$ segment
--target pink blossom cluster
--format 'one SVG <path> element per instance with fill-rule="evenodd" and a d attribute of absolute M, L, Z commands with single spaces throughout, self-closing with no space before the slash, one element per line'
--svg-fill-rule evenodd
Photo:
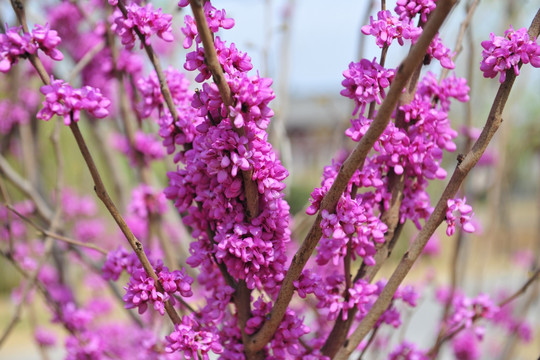
<path fill-rule="evenodd" d="M 180 351 L 184 353 L 185 359 L 191 359 L 200 358 L 204 360 L 208 360 L 210 351 L 214 353 L 219 354 L 223 352 L 223 347 L 218 336 L 212 332 L 200 329 L 200 326 L 197 321 L 190 316 L 183 316 L 181 324 L 175 325 L 175 331 L 166 337 L 166 345 L 165 350 L 169 353 L 174 353 Z"/>
<path fill-rule="evenodd" d="M 519 68 L 521 63 L 526 64 L 530 63 L 535 67 L 540 67 L 540 45 L 537 44 L 535 38 L 531 39 L 528 34 L 526 28 L 522 28 L 514 30 L 512 26 L 505 32 L 505 37 L 497 36 L 493 33 L 490 33 L 490 40 L 484 40 L 481 44 L 484 49 L 482 52 L 482 59 L 480 68 L 483 72 L 484 77 L 493 78 L 500 72 L 499 82 L 502 83 L 506 80 L 506 71 L 513 69 L 515 75 L 519 75 Z"/>
<path fill-rule="evenodd" d="M 401 19 L 391 15 L 393 14 L 388 10 L 387 10 L 377 12 L 377 20 L 374 20 L 372 16 L 370 18 L 370 24 L 362 26 L 361 30 L 363 34 L 375 36 L 377 45 L 381 48 L 385 46 L 389 47 L 395 38 L 398 42 L 402 47 L 404 44 L 404 39 L 409 40 L 414 44 L 422 33 L 422 29 L 414 25 L 410 19 L 407 18 Z"/>
<path fill-rule="evenodd" d="M 468 101 L 468 87 L 465 80 L 454 76 L 446 78 L 439 84 L 432 73 L 428 72 L 418 86 L 416 94 L 411 102 L 400 107 L 400 118 L 403 124 L 399 126 L 391 122 L 374 146 L 375 153 L 366 159 L 362 171 L 357 171 L 353 176 L 345 196 L 354 186 L 371 190 L 359 192 L 356 201 L 361 198 L 363 207 L 370 209 L 378 209 L 377 203 L 387 204 L 391 197 L 386 188 L 387 174 L 390 169 L 397 175 L 405 174 L 404 197 L 401 204 L 400 214 L 400 222 L 410 219 L 421 229 L 420 220 L 428 217 L 432 211 L 428 194 L 426 190 L 430 180 L 443 179 L 447 173 L 440 165 L 444 151 L 453 151 L 457 148 L 453 141 L 457 134 L 451 127 L 447 114 L 450 108 L 450 100 Z M 312 204 L 308 209 L 308 214 L 313 214 L 318 210 L 320 201 L 332 184 L 341 163 L 325 168 L 323 175 L 322 187 L 312 193 Z M 354 140 L 359 141 L 365 133 L 372 121 L 361 115 L 351 120 L 351 126 L 345 133 Z M 341 93 L 348 97 L 353 97 L 360 108 L 365 108 L 374 99 L 350 90 L 348 79 L 350 72 L 346 71 L 344 84 L 347 88 Z M 343 255 L 343 250 L 328 243 L 325 253 L 332 247 L 334 256 Z M 372 245 L 367 259 L 369 263 L 375 249 Z M 346 201 L 344 196 L 339 202 Z M 319 246 L 325 243 L 324 238 Z M 375 212 L 370 216 L 377 216 Z M 343 205 L 338 204 L 338 209 Z"/>
<path fill-rule="evenodd" d="M 164 193 L 161 191 L 157 191 L 150 186 L 145 184 L 142 184 L 132 189 L 130 202 L 127 206 L 127 212 L 125 218 L 126 222 L 130 227 L 136 237 L 142 240 L 153 240 L 148 236 L 152 235 L 150 232 L 150 228 L 151 222 L 163 215 L 167 209 L 166 199 Z M 166 222 L 161 225 L 167 224 Z"/>
<path fill-rule="evenodd" d="M 163 140 L 163 145 L 169 155 L 175 153 L 177 145 L 181 146 L 191 144 L 196 134 L 195 128 L 203 121 L 198 115 L 198 111 L 191 106 L 191 103 L 195 92 L 189 89 L 189 82 L 184 75 L 174 68 L 170 68 L 164 72 L 169 89 L 178 113 L 178 120 L 175 121 L 166 106 L 162 95 L 157 75 L 154 72 L 147 77 L 140 77 L 137 82 L 137 87 L 140 92 L 142 98 L 141 102 L 138 106 L 139 113 L 144 117 L 149 117 L 157 111 L 158 117 L 157 122 L 160 127 L 158 134 Z M 183 159 L 183 151 L 181 150 L 175 154 L 174 161 L 176 163 Z"/>
<path fill-rule="evenodd" d="M 208 25 L 211 31 L 215 33 L 219 31 L 219 28 L 230 29 L 235 26 L 234 19 L 226 17 L 226 13 L 224 9 L 219 10 L 212 6 L 210 2 L 204 2 L 203 9 L 206 16 Z M 199 37 L 196 23 L 193 17 L 186 15 L 184 21 L 185 25 L 181 30 L 185 36 L 183 44 L 184 48 L 187 49 L 191 47 L 194 40 L 197 43 L 201 43 L 200 37 Z M 183 7 L 187 6 L 188 1 L 183 2 L 181 0 L 178 5 L 179 7 Z"/>
<path fill-rule="evenodd" d="M 30 54 L 36 54 L 38 49 L 42 50 L 45 54 L 54 60 L 58 61 L 63 59 L 63 54 L 56 48 L 61 41 L 56 31 L 50 29 L 48 22 L 45 26 L 37 24 L 31 32 L 20 34 L 22 27 L 18 27 L 6 28 L 6 33 L 0 33 L 0 72 L 8 72 L 14 64 L 15 65 L 20 57 L 26 57 Z"/>
<path fill-rule="evenodd" d="M 237 49 L 233 42 L 229 46 L 217 36 L 214 41 L 218 58 L 221 65 L 227 73 L 245 73 L 252 69 L 251 59 L 247 54 L 242 52 Z M 186 55 L 186 61 L 183 68 L 190 71 L 198 70 L 198 75 L 194 78 L 198 82 L 202 82 L 211 78 L 211 74 L 205 63 L 204 52 L 203 47 L 198 46 L 195 51 L 191 52 Z"/>
<path fill-rule="evenodd" d="M 386 69 L 377 63 L 375 58 L 371 63 L 368 59 L 363 59 L 357 63 L 351 62 L 348 69 L 343 72 L 345 79 L 341 82 L 344 88 L 341 92 L 341 95 L 355 100 L 357 105 L 353 113 L 353 116 L 359 110 L 362 115 L 366 106 L 370 103 L 375 101 L 378 105 L 381 103 L 385 96 L 384 89 L 389 87 L 395 75 L 395 70 L 391 69 Z"/>
<path fill-rule="evenodd" d="M 167 205 L 165 196 L 163 192 L 154 190 L 148 185 L 142 184 L 132 190 L 132 200 L 128 206 L 128 211 L 136 215 L 142 219 L 147 219 L 152 216 L 160 215 L 165 213 L 167 209 Z"/>
<path fill-rule="evenodd" d="M 411 18 L 419 11 L 422 11 L 422 18 L 426 17 L 431 10 L 435 6 L 433 1 L 428 1 L 427 4 L 417 4 L 412 0 L 407 2 L 398 2 L 396 8 L 396 12 L 400 11 L 400 17 L 393 16 L 390 10 L 379 11 L 377 14 L 377 21 L 370 17 L 370 24 L 364 25 L 361 29 L 362 33 L 366 35 L 373 35 L 376 39 L 376 44 L 381 48 L 390 46 L 395 38 L 402 47 L 404 44 L 404 39 L 409 40 L 414 45 L 422 33 L 422 28 L 414 25 Z M 442 67 L 452 70 L 455 66 L 452 59 L 453 53 L 442 42 L 438 34 L 433 39 L 428 48 L 426 62 L 428 62 L 433 58 L 439 60 Z"/>
<path fill-rule="evenodd" d="M 172 42 L 174 38 L 171 25 L 172 15 L 168 14 L 162 13 L 161 9 L 155 10 L 150 2 L 144 6 L 140 6 L 135 3 L 131 3 L 126 6 L 127 16 L 125 17 L 119 10 L 115 10 L 114 21 L 111 28 L 121 39 L 122 44 L 128 49 L 132 49 L 134 47 L 137 35 L 136 30 L 144 36 L 144 44 L 149 45 L 151 36 L 155 34 L 160 38 L 168 42 Z M 144 46 L 141 42 L 141 48 Z"/>
<path fill-rule="evenodd" d="M 475 333 L 469 330 L 459 333 L 452 341 L 452 350 L 454 354 L 455 359 L 460 360 L 475 360 L 479 359 L 481 355 L 479 347 L 479 340 Z"/>
<path fill-rule="evenodd" d="M 124 270 L 131 275 L 130 280 L 125 288 L 126 292 L 123 298 L 126 309 L 137 308 L 141 315 L 148 309 L 149 304 L 162 315 L 164 314 L 164 306 L 166 301 L 171 301 L 172 305 L 176 302 L 173 295 L 177 294 L 183 297 L 189 297 L 193 295 L 191 288 L 193 279 L 187 275 L 184 269 L 171 271 L 164 265 L 161 260 L 154 261 L 153 267 L 164 292 L 159 291 L 156 282 L 145 271 L 134 253 L 129 253 L 121 247 L 109 253 L 102 269 L 102 275 L 105 280 L 117 280 Z"/>
<path fill-rule="evenodd" d="M 429 59 L 433 58 L 438 59 L 442 67 L 449 69 L 454 69 L 455 65 L 452 59 L 453 54 L 450 49 L 445 46 L 442 41 L 438 34 L 436 34 L 427 50 L 427 55 L 429 55 Z"/>
<path fill-rule="evenodd" d="M 510 302 L 500 307 L 498 312 L 493 317 L 492 321 L 500 327 L 504 329 L 510 335 L 517 335 L 518 338 L 525 343 L 531 342 L 533 338 L 533 328 L 532 324 L 516 312 L 516 308 L 515 304 Z"/>
<path fill-rule="evenodd" d="M 292 356 L 295 358 L 303 358 L 306 354 L 306 350 L 299 341 L 299 338 L 309 333 L 310 329 L 304 324 L 302 319 L 291 309 L 287 309 L 283 319 L 270 344 L 274 358 L 279 359 L 287 359 Z M 246 333 L 251 334 L 255 333 L 264 322 L 272 307 L 271 303 L 259 298 L 253 303 L 253 315 L 248 321 L 246 325 Z"/>
<path fill-rule="evenodd" d="M 427 16 L 435 9 L 436 5 L 436 0 L 397 0 L 395 10 L 395 12 L 399 15 L 400 19 L 412 19 L 418 14 L 420 14 L 420 18 L 423 23 L 427 22 Z"/>
<path fill-rule="evenodd" d="M 42 86 L 40 89 L 41 93 L 45 95 L 45 99 L 43 102 L 43 108 L 38 112 L 37 117 L 48 122 L 55 114 L 64 118 L 64 124 L 68 126 L 73 122 L 78 122 L 80 117 L 80 111 L 85 110 L 94 117 L 99 118 L 105 118 L 109 113 L 107 109 L 111 104 L 110 100 L 106 98 L 102 95 L 100 90 L 89 86 L 86 86 L 81 89 L 75 89 L 66 82 L 51 77 L 51 84 Z"/>
<path fill-rule="evenodd" d="M 170 272 L 167 267 L 158 262 L 155 270 L 159 280 L 163 287 L 164 292 L 159 291 L 155 282 L 151 277 L 149 277 L 142 267 L 138 267 L 134 270 L 126 287 L 126 293 L 123 298 L 126 309 L 134 308 L 138 308 L 139 314 L 143 314 L 147 309 L 149 304 L 153 305 L 154 309 L 164 316 L 165 307 L 165 301 L 170 301 L 173 306 L 175 302 L 174 294 L 177 293 L 183 297 L 189 297 L 193 295 L 191 288 L 193 280 L 191 277 L 187 276 L 184 269 Z"/>
<path fill-rule="evenodd" d="M 475 231 L 475 228 L 471 221 L 471 217 L 473 216 L 472 209 L 470 205 L 466 204 L 466 198 L 460 199 L 458 198 L 454 199 L 448 199 L 447 204 L 446 218 L 447 226 L 446 234 L 451 237 L 455 232 L 456 221 L 459 217 L 459 223 L 462 227 L 463 231 L 471 233 Z M 454 215 L 455 211 L 459 213 L 459 216 Z"/>
<path fill-rule="evenodd" d="M 374 284 L 370 284 L 365 279 L 360 279 L 354 282 L 350 287 L 346 288 L 345 277 L 343 274 L 337 273 L 337 267 L 334 266 L 326 269 L 333 269 L 333 273 L 324 275 L 308 269 L 304 270 L 298 280 L 294 282 L 295 288 L 303 299 L 309 294 L 314 294 L 318 301 L 317 306 L 321 315 L 325 315 L 328 320 L 335 320 L 340 316 L 345 321 L 348 317 L 349 309 L 356 309 L 355 319 L 360 320 L 366 315 L 386 285 L 386 280 L 383 279 Z M 387 324 L 396 328 L 401 325 L 401 315 L 394 303 L 397 299 L 410 306 L 414 308 L 417 304 L 417 300 L 420 296 L 417 290 L 411 285 L 407 285 L 399 288 L 394 297 L 392 305 L 382 314 L 377 323 L 377 327 L 383 324 Z"/>
<path fill-rule="evenodd" d="M 384 234 L 387 230 L 387 226 L 376 216 L 372 213 L 370 208 L 363 205 L 364 198 L 362 196 L 352 199 L 346 195 L 339 200 L 335 214 L 331 214 L 327 211 L 323 209 L 321 226 L 323 234 L 319 243 L 319 249 L 316 259 L 318 264 L 323 265 L 332 260 L 333 264 L 338 265 L 340 257 L 344 257 L 349 248 L 353 255 L 353 260 L 357 256 L 361 257 L 366 264 L 371 266 L 375 264 L 373 257 L 376 252 L 375 243 L 384 243 Z"/>

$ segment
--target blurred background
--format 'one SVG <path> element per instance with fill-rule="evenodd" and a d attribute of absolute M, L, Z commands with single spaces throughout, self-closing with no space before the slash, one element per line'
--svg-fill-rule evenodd
<path fill-rule="evenodd" d="M 340 96 L 342 73 L 351 61 L 381 56 L 372 37 L 362 36 L 360 29 L 380 8 L 380 1 L 262 0 L 221 0 L 214 5 L 226 9 L 229 16 L 236 20 L 235 28 L 221 34 L 223 39 L 236 43 L 238 48 L 249 53 L 256 70 L 262 75 L 273 78 L 276 98 L 272 105 L 276 115 L 270 130 L 271 140 L 291 174 L 288 180 L 288 200 L 296 216 L 294 223 L 300 241 L 307 221 L 304 211 L 313 188 L 319 186 L 322 169 L 339 150 L 352 148 L 353 142 L 344 136 L 354 106 L 351 100 Z M 524 283 L 540 259 L 540 70 L 524 65 L 515 84 L 503 115 L 504 121 L 488 150 L 489 156 L 484 164 L 471 171 L 465 190 L 468 202 L 473 205 L 480 232 L 462 237 L 458 259 L 458 284 L 471 298 L 484 291 L 496 298 L 501 291 L 514 292 Z M 499 84 L 497 79 L 484 79 L 479 68 L 482 48 L 479 43 L 489 38 L 490 31 L 501 36 L 511 24 L 515 28 L 528 27 L 539 5 L 537 0 L 481 0 L 476 11 L 456 64 L 455 74 L 460 77 L 467 77 L 471 88 L 470 105 L 453 102 L 451 116 L 454 129 L 461 131 L 469 110 L 473 126 L 482 129 Z M 517 336 L 508 337 L 496 329 L 482 344 L 486 350 L 482 359 L 536 359 L 540 354 L 540 321 L 539 287 L 537 282 L 515 303 L 520 316 L 529 320 L 533 333 L 529 343 L 517 342 Z M 425 256 L 405 281 L 420 282 L 431 276 L 437 276 L 433 286 L 449 282 L 457 236 L 449 239 L 440 228 L 440 251 L 437 257 Z M 428 348 L 434 341 L 433 319 L 442 316 L 440 307 L 429 293 L 408 320 L 400 336 Z M 25 316 L 0 351 L 0 358 L 23 360 L 40 358 L 30 342 L 32 318 Z M 14 308 L 10 299 L 10 292 L 19 280 L 10 265 L 0 258 L 0 332 L 8 322 Z M 460 1 L 441 30 L 441 36 L 446 46 L 453 50 L 460 24 L 465 17 L 468 1 Z M 69 184 L 90 194 L 91 182 L 77 154 L 68 155 L 65 163 L 73 164 L 66 175 Z M 176 2 L 154 1 L 155 6 L 174 14 L 175 34 L 179 36 L 184 13 L 177 12 Z M 403 239 L 393 254 L 394 260 L 399 259 L 416 233 L 414 226 L 407 226 L 402 235 Z M 395 45 L 390 48 L 386 67 L 397 67 L 409 48 Z M 465 137 L 457 138 L 458 152 L 445 155 L 445 168 L 450 174 L 455 166 L 457 154 L 464 151 Z M 180 68 L 186 52 L 180 49 L 163 62 Z M 0 9 L 3 23 L 15 24 L 7 1 L 2 1 Z M 447 181 L 432 184 L 431 194 L 434 205 Z M 35 3 L 31 1 L 33 22 L 45 22 Z M 395 262 L 386 264 L 382 272 L 386 277 L 392 272 Z M 63 146 L 67 149 L 74 144 L 64 133 Z M 51 359 L 62 358 L 62 349 L 51 352 Z M 425 69 L 439 74 L 438 63 Z M 387 1 L 387 9 L 393 9 L 395 2 Z M 441 358 L 453 358 L 447 350 Z M 369 359 L 384 358 L 370 353 Z M 35 313 L 39 319 L 42 310 L 38 308 Z"/>

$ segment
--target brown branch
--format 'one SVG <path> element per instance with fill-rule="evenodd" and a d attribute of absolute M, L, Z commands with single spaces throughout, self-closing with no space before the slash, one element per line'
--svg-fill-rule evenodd
<path fill-rule="evenodd" d="M 316 246 L 322 234 L 320 226 L 322 209 L 333 213 L 340 197 L 355 171 L 361 168 L 369 151 L 387 126 L 391 116 L 403 90 L 412 74 L 423 60 L 427 49 L 431 41 L 454 4 L 456 0 L 439 1 L 436 9 L 428 21 L 421 36 L 416 44 L 411 49 L 407 57 L 398 68 L 395 78 L 390 87 L 389 91 L 369 129 L 351 154 L 343 164 L 331 188 L 322 201 L 320 208 L 313 225 L 304 241 L 294 257 L 279 292 L 278 297 L 269 318 L 260 330 L 253 337 L 248 347 L 252 349 L 261 349 L 272 337 L 283 317 L 294 292 L 293 282 L 300 276 L 301 272 Z"/>
<path fill-rule="evenodd" d="M 40 217 L 48 222 L 50 222 L 53 216 L 52 210 L 50 207 L 28 180 L 24 178 L 15 171 L 4 157 L 0 153 L 0 170 L 6 177 L 9 182 L 21 191 L 32 200 L 36 208 L 37 212 Z"/>
<path fill-rule="evenodd" d="M 421 253 L 429 239 L 445 218 L 447 200 L 454 197 L 466 176 L 476 164 L 484 152 L 487 146 L 502 122 L 502 113 L 511 89 L 516 77 L 512 68 L 506 73 L 507 78 L 500 86 L 483 130 L 480 136 L 462 162 L 458 164 L 450 180 L 434 210 L 425 225 L 401 260 L 379 297 L 347 342 L 346 346 L 342 347 L 335 359 L 343 360 L 347 358 L 366 335 L 389 305 L 395 292 Z M 529 37 L 536 37 L 540 32 L 540 9 L 536 15 L 529 30 Z M 444 3 L 438 2 L 437 10 Z"/>
<path fill-rule="evenodd" d="M 4 226 L 6 227 L 8 234 L 8 245 L 9 253 L 13 255 L 14 247 L 14 238 L 12 229 L 11 225 L 12 221 L 12 214 L 8 212 L 6 218 L 6 222 Z M 3 197 L 4 204 L 9 204 L 11 201 L 5 185 L 4 180 L 1 176 L 0 179 L 0 192 L 2 195 L 2 199 Z"/>
<path fill-rule="evenodd" d="M 67 80 L 70 84 L 78 75 L 93 59 L 97 54 L 105 48 L 105 41 L 100 41 L 89 50 L 76 64 L 70 73 Z"/>
<path fill-rule="evenodd" d="M 7 204 L 6 207 L 8 209 L 24 221 L 33 227 L 41 234 L 64 242 L 69 244 L 87 248 L 95 250 L 99 252 L 104 255 L 108 255 L 108 251 L 94 244 L 86 243 L 75 240 L 70 238 L 47 230 L 42 227 L 34 222 L 29 218 L 20 213 L 11 205 Z"/>

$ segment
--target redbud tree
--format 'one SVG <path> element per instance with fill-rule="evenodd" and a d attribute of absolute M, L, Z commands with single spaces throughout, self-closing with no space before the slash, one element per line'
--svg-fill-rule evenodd
<path fill-rule="evenodd" d="M 65 359 L 348 359 L 375 353 L 391 359 L 435 359 L 444 351 L 458 359 L 478 359 L 486 326 L 499 328 L 526 341 L 531 340 L 531 325 L 513 309 L 513 301 L 534 283 L 540 271 L 533 266 L 530 278 L 518 288 L 509 288 L 504 298 L 486 293 L 468 294 L 457 286 L 455 273 L 449 286 L 437 288 L 436 298 L 444 314 L 431 320 L 434 336 L 420 344 L 390 336 L 402 332 L 407 315 L 434 287 L 429 277 L 420 282 L 402 282 L 421 255 L 437 253 L 436 229 L 442 225 L 449 237 L 478 229 L 472 207 L 461 188 L 469 172 L 477 165 L 502 121 L 503 109 L 522 66 L 540 67 L 540 11 L 528 27 L 516 23 L 501 34 L 493 33 L 478 46 L 481 73 L 498 90 L 481 131 L 465 130 L 468 145 L 455 158 L 453 170 L 442 167 L 443 155 L 457 152 L 458 130 L 449 112 L 454 102 L 469 102 L 469 82 L 452 71 L 478 2 L 470 0 L 453 49 L 438 30 L 457 4 L 455 0 L 398 0 L 392 9 L 383 0 L 360 32 L 381 50 L 376 58 L 353 59 L 343 73 L 341 95 L 349 99 L 353 110 L 345 134 L 351 150 L 341 152 L 323 169 L 320 186 L 313 190 L 306 211 L 310 226 L 302 238 L 293 229 L 293 217 L 285 195 L 288 172 L 267 135 L 274 116 L 272 79 L 261 76 L 245 50 L 238 47 L 227 34 L 236 21 L 209 1 L 181 0 L 177 8 L 185 14 L 183 24 L 173 24 L 173 16 L 148 2 L 121 0 L 51 2 L 42 9 L 46 22 L 30 26 L 26 2 L 11 0 L 14 20 L 0 35 L 0 70 L 2 74 L 0 109 L 0 188 L 2 196 L 0 254 L 23 278 L 12 294 L 16 305 L 13 316 L 0 335 L 1 348 L 26 309 L 39 300 L 45 304 L 49 323 L 35 325 L 34 336 L 44 357 L 52 346 L 64 346 Z M 79 152 L 94 185 L 79 189 L 65 186 L 66 171 L 76 165 L 65 161 L 69 152 Z M 399 244 L 406 249 L 392 265 L 388 280 L 377 273 Z M 165 68 L 161 63 L 176 46 L 186 49 L 184 61 Z M 389 48 L 408 48 L 406 56 L 393 65 L 386 65 Z M 438 199 L 432 199 L 428 190 L 433 182 L 445 187 Z M 411 243 L 402 230 L 407 222 L 418 230 Z M 63 345 L 59 343 L 52 328 L 63 329 Z M 108 212 L 99 213 L 96 195 Z M 50 133 L 50 144 L 44 144 L 42 133 Z"/>

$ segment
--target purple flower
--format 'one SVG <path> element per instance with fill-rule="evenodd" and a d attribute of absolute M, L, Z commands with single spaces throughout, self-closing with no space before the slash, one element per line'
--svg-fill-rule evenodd
<path fill-rule="evenodd" d="M 449 69 L 455 69 L 455 64 L 453 63 L 452 56 L 454 55 L 442 42 L 438 34 L 436 34 L 427 50 L 428 57 L 436 58 L 440 63 L 442 67 Z"/>
<path fill-rule="evenodd" d="M 455 231 L 455 225 L 457 217 L 454 214 L 456 211 L 460 213 L 459 220 L 462 227 L 463 231 L 471 233 L 475 231 L 475 228 L 471 221 L 471 218 L 473 215 L 471 206 L 465 203 L 466 199 L 464 198 L 462 199 L 448 199 L 447 203 L 446 220 L 448 226 L 446 232 L 448 236 L 452 236 Z"/>
<path fill-rule="evenodd" d="M 109 252 L 102 268 L 102 275 L 103 279 L 108 280 L 112 280 L 116 281 L 125 269 L 130 275 L 139 264 L 139 262 L 135 254 L 127 251 L 123 247 L 119 246 L 117 249 Z"/>
<path fill-rule="evenodd" d="M 4 135 L 9 133 L 13 127 L 19 124 L 27 124 L 29 121 L 29 114 L 27 108 L 20 105 L 21 104 L 13 103 L 5 98 L 0 101 L 0 134 Z"/>
<path fill-rule="evenodd" d="M 478 348 L 478 341 L 475 335 L 472 331 L 464 331 L 454 338 L 452 342 L 452 348 L 454 353 L 455 359 L 460 360 L 475 360 L 480 358 L 480 352 Z"/>
<path fill-rule="evenodd" d="M 376 37 L 376 42 L 379 47 L 389 46 L 395 38 L 401 46 L 405 45 L 403 39 L 411 40 L 413 44 L 417 41 L 422 32 L 422 29 L 413 25 L 411 20 L 406 18 L 400 19 L 391 15 L 390 11 L 386 10 L 377 12 L 377 21 L 370 17 L 370 24 L 366 25 L 361 28 L 362 33 L 366 35 L 372 35 Z"/>
<path fill-rule="evenodd" d="M 63 54 L 58 50 L 56 48 L 61 41 L 61 39 L 55 30 L 51 30 L 48 23 L 44 26 L 37 24 L 32 31 L 32 36 L 33 40 L 43 52 L 54 60 L 59 61 L 63 59 Z"/>
<path fill-rule="evenodd" d="M 101 90 L 86 86 L 81 89 L 74 89 L 68 83 L 61 80 L 55 80 L 51 75 L 51 84 L 42 86 L 40 89 L 41 93 L 45 95 L 45 99 L 43 103 L 43 108 L 37 113 L 37 118 L 47 121 L 51 119 L 53 115 L 64 116 L 64 124 L 69 126 L 71 123 L 71 114 L 73 117 L 73 121 L 78 122 L 80 111 L 85 110 L 95 117 L 100 118 L 106 117 L 108 113 L 107 107 L 112 103 L 101 94 Z"/>
<path fill-rule="evenodd" d="M 341 91 L 341 95 L 355 100 L 357 106 L 353 113 L 354 116 L 360 108 L 360 115 L 364 112 L 365 107 L 370 103 L 374 101 L 379 105 L 385 97 L 384 89 L 389 87 L 395 75 L 395 70 L 387 70 L 377 63 L 375 58 L 371 61 L 363 59 L 358 63 L 351 62 L 348 69 L 343 72 L 345 79 L 341 82 L 345 89 Z"/>
<path fill-rule="evenodd" d="M 423 23 L 427 22 L 427 16 L 430 12 L 434 10 L 436 6 L 436 0 L 397 0 L 395 10 L 395 12 L 399 15 L 400 19 L 413 19 L 417 14 L 421 14 L 421 20 Z"/>
<path fill-rule="evenodd" d="M 126 309 L 138 308 L 139 314 L 143 314 L 148 308 L 148 303 L 153 304 L 154 309 L 158 311 L 162 315 L 164 315 L 164 303 L 170 299 L 169 294 L 160 292 L 156 288 L 154 280 L 148 276 L 142 268 L 138 268 L 133 273 L 127 286 L 125 287 L 126 293 L 123 298 Z"/>
<path fill-rule="evenodd" d="M 34 334 L 36 341 L 39 345 L 43 347 L 47 347 L 54 346 L 56 343 L 56 336 L 49 330 L 47 330 L 41 327 L 37 327 Z"/>
<path fill-rule="evenodd" d="M 167 205 L 165 196 L 163 192 L 154 190 L 148 185 L 142 184 L 132 190 L 132 200 L 128 206 L 128 211 L 136 215 L 142 219 L 147 219 L 151 216 L 165 213 L 167 209 Z"/>
<path fill-rule="evenodd" d="M 227 29 L 231 29 L 234 25 L 234 19 L 230 18 L 226 18 L 226 14 L 225 10 L 218 10 L 212 6 L 211 2 L 205 2 L 203 8 L 210 31 L 214 33 L 218 32 L 220 28 Z M 195 21 L 190 15 L 186 15 L 184 19 L 185 26 L 181 30 L 185 36 L 183 47 L 186 49 L 190 48 L 195 40 L 197 44 L 201 43 L 200 39 Z M 189 1 L 180 1 L 178 5 L 180 7 L 188 6 Z"/>
<path fill-rule="evenodd" d="M 200 324 L 190 316 L 183 316 L 181 324 L 175 325 L 175 329 L 170 335 L 166 336 L 166 341 L 165 352 L 172 353 L 179 351 L 183 351 L 185 359 L 193 359 L 198 358 L 200 354 L 203 360 L 209 360 L 208 352 L 219 354 L 223 352 L 223 346 L 221 345 L 219 336 L 211 332 L 201 329 Z"/>
<path fill-rule="evenodd" d="M 0 34 L 0 72 L 6 72 L 10 70 L 11 66 L 17 63 L 19 57 L 25 56 L 28 54 L 35 54 L 37 49 L 41 49 L 46 55 L 57 61 L 63 59 L 63 54 L 55 47 L 62 41 L 55 30 L 50 30 L 48 23 L 44 26 L 37 24 L 30 34 L 20 34 L 22 27 L 18 27 L 6 28 L 5 34 Z"/>
<path fill-rule="evenodd" d="M 110 28 L 121 37 L 121 42 L 128 50 L 134 47 L 136 36 L 134 29 L 138 29 L 143 35 L 145 44 L 150 46 L 150 37 L 155 34 L 165 41 L 170 42 L 174 40 L 171 27 L 172 14 L 163 14 L 161 9 L 155 10 L 150 2 L 144 8 L 135 3 L 131 3 L 126 6 L 127 14 L 126 19 L 118 9 L 115 13 L 114 22 Z M 141 48 L 144 46 L 141 42 Z"/>
<path fill-rule="evenodd" d="M 525 64 L 530 63 L 535 67 L 540 67 L 540 46 L 536 43 L 536 39 L 530 39 L 526 28 L 521 28 L 515 31 L 512 26 L 506 32 L 504 37 L 497 36 L 493 33 L 490 33 L 490 40 L 483 41 L 481 44 L 484 49 L 482 52 L 482 58 L 480 69 L 484 72 L 484 77 L 493 78 L 500 72 L 499 82 L 502 83 L 506 80 L 506 71 L 513 68 L 515 75 L 519 75 L 519 68 L 520 62 Z"/>

